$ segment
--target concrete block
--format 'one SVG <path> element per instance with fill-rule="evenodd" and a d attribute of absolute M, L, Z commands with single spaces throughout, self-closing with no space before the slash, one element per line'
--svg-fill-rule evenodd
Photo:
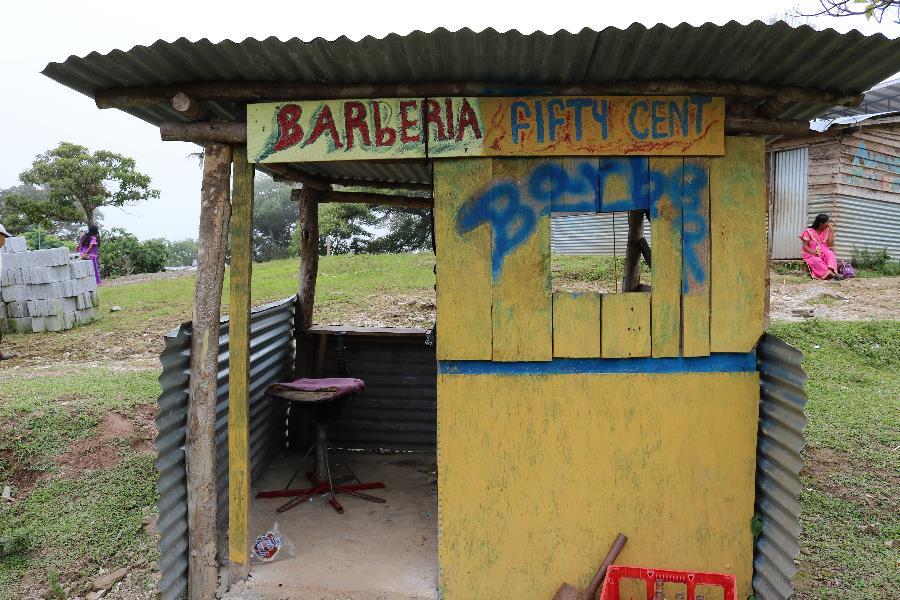
<path fill-rule="evenodd" d="M 6 239 L 6 243 L 0 251 L 5 254 L 19 253 L 27 251 L 27 240 L 23 237 L 11 237 Z"/>
<path fill-rule="evenodd" d="M 28 256 L 30 253 L 25 252 L 21 253 L 15 253 L 5 254 L 3 258 L 3 269 L 27 268 L 31 266 L 28 261 Z"/>
<path fill-rule="evenodd" d="M 87 309 L 97 307 L 96 294 L 89 292 L 79 293 L 76 297 L 75 295 L 76 304 L 76 308 L 80 310 Z"/>
<path fill-rule="evenodd" d="M 5 268 L 5 265 L 4 268 L 0 274 L 0 285 L 26 285 L 30 283 L 29 275 L 29 269 L 19 268 Z"/>
<path fill-rule="evenodd" d="M 23 285 L 11 285 L 7 286 L 0 286 L 0 297 L 4 302 L 8 302 L 16 300 L 20 300 L 24 301 L 30 299 L 31 297 L 29 293 L 29 286 Z"/>
<path fill-rule="evenodd" d="M 37 267 L 33 267 L 28 270 L 29 283 L 33 284 L 52 283 L 71 279 L 71 273 L 68 265 L 57 265 L 59 266 Z"/>
<path fill-rule="evenodd" d="M 58 315 L 39 317 L 32 317 L 32 330 L 35 332 L 50 331 L 61 331 L 71 329 L 75 323 L 75 312 L 70 313 L 65 313 Z"/>
<path fill-rule="evenodd" d="M 73 295 L 64 293 L 63 284 L 71 282 L 56 282 L 52 283 L 36 284 L 27 286 L 28 293 L 31 299 L 51 299 L 60 298 L 67 295 Z"/>
<path fill-rule="evenodd" d="M 27 266 L 32 267 L 44 267 L 66 265 L 69 260 L 69 252 L 66 247 L 31 251 L 24 254 L 28 263 Z"/>
<path fill-rule="evenodd" d="M 75 298 L 59 298 L 55 299 L 32 300 L 28 301 L 28 309 L 31 317 L 46 316 L 54 316 L 69 313 L 73 313 L 77 308 Z"/>
<path fill-rule="evenodd" d="M 10 331 L 18 333 L 28 333 L 32 332 L 32 320 L 29 316 L 25 318 L 7 318 L 7 324 Z"/>
<path fill-rule="evenodd" d="M 5 304 L 8 316 L 16 318 L 23 318 L 31 316 L 28 304 L 26 301 L 13 301 Z"/>
<path fill-rule="evenodd" d="M 7 308 L 7 304 L 4 302 L 0 301 L 0 319 L 5 320 L 8 316 Z"/>
<path fill-rule="evenodd" d="M 75 312 L 75 319 L 77 324 L 84 324 L 89 323 L 96 320 L 96 310 L 93 308 L 86 308 L 88 309 L 79 310 Z"/>

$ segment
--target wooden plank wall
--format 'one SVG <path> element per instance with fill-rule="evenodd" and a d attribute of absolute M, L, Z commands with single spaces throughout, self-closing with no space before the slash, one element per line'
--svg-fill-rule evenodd
<path fill-rule="evenodd" d="M 763 143 L 760 138 L 727 138 L 724 157 L 680 157 L 593 159 L 477 158 L 435 160 L 435 232 L 437 247 L 438 360 L 547 361 L 558 358 L 594 358 L 704 356 L 714 352 L 747 352 L 754 347 L 763 330 L 765 282 L 765 195 Z M 650 293 L 594 295 L 551 294 L 549 212 L 593 209 L 650 208 L 653 245 Z"/>

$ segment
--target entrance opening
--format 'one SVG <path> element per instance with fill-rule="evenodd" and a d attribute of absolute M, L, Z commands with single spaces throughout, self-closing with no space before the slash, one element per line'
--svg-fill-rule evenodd
<path fill-rule="evenodd" d="M 285 447 L 251 490 L 250 532 L 253 539 L 277 526 L 294 547 L 295 556 L 267 563 L 251 562 L 251 578 L 234 592 L 252 591 L 253 597 L 294 598 L 373 598 L 421 599 L 438 598 L 436 419 L 437 362 L 431 329 L 434 323 L 434 259 L 430 253 L 413 254 L 320 256 L 315 321 L 342 324 L 314 325 L 297 340 L 297 372 L 309 378 L 347 378 L 363 380 L 365 388 L 343 401 L 335 414 L 325 415 L 299 402 L 274 401 L 273 416 Z M 330 501 L 332 495 L 317 493 L 307 498 L 291 497 L 257 498 L 258 492 L 310 488 L 330 475 L 341 514 Z M 327 475 L 319 476 L 316 441 L 327 439 Z M 398 269 L 405 273 L 403 288 L 394 284 Z M 359 483 L 383 483 L 384 488 L 360 488 Z M 279 508 L 296 499 L 296 505 L 280 513 Z M 358 289 L 370 281 L 372 290 Z"/>

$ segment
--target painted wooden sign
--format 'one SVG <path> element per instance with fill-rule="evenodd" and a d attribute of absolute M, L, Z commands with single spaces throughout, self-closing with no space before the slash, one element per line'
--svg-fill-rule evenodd
<path fill-rule="evenodd" d="M 248 105 L 248 149 L 251 162 L 299 162 L 478 156 L 525 156 L 722 155 L 724 151 L 724 99 L 704 96 L 586 97 L 571 96 L 527 98 L 478 98 L 458 97 L 312 101 Z"/>
<path fill-rule="evenodd" d="M 247 106 L 248 132 L 248 154 L 250 162 L 316 162 L 323 161 L 422 158 L 426 156 L 422 120 L 422 103 L 420 99 L 394 98 L 390 99 L 308 101 L 301 102 L 252 104 Z"/>

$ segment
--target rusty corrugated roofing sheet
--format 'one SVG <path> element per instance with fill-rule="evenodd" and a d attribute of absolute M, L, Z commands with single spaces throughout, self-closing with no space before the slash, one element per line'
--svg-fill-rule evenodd
<path fill-rule="evenodd" d="M 217 81 L 286 81 L 325 84 L 374 83 L 419 83 L 457 81 L 528 84 L 596 84 L 618 81 L 681 80 L 702 79 L 821 89 L 836 92 L 860 93 L 900 70 L 900 40 L 891 40 L 881 35 L 867 36 L 855 31 L 844 35 L 832 30 L 817 31 L 808 26 L 792 27 L 781 21 L 771 25 L 756 21 L 745 25 L 733 21 L 722 25 L 632 25 L 627 28 L 583 29 L 577 32 L 531 33 L 440 29 L 352 41 L 344 36 L 332 41 L 319 38 L 306 42 L 296 38 L 285 41 L 272 37 L 261 40 L 248 38 L 241 42 L 177 39 L 105 54 L 94 53 L 47 65 L 43 74 L 90 97 L 99 89 Z M 338 168 L 341 176 L 394 181 L 418 180 L 423 174 L 383 173 L 383 166 L 366 166 L 345 161 Z M 154 124 L 182 118 L 169 107 L 131 108 L 128 113 Z M 831 107 L 805 104 L 788 106 L 779 116 L 808 120 Z M 233 121 L 244 117 L 235 104 L 210 102 L 213 115 Z M 358 169 L 370 169 L 367 176 Z"/>

